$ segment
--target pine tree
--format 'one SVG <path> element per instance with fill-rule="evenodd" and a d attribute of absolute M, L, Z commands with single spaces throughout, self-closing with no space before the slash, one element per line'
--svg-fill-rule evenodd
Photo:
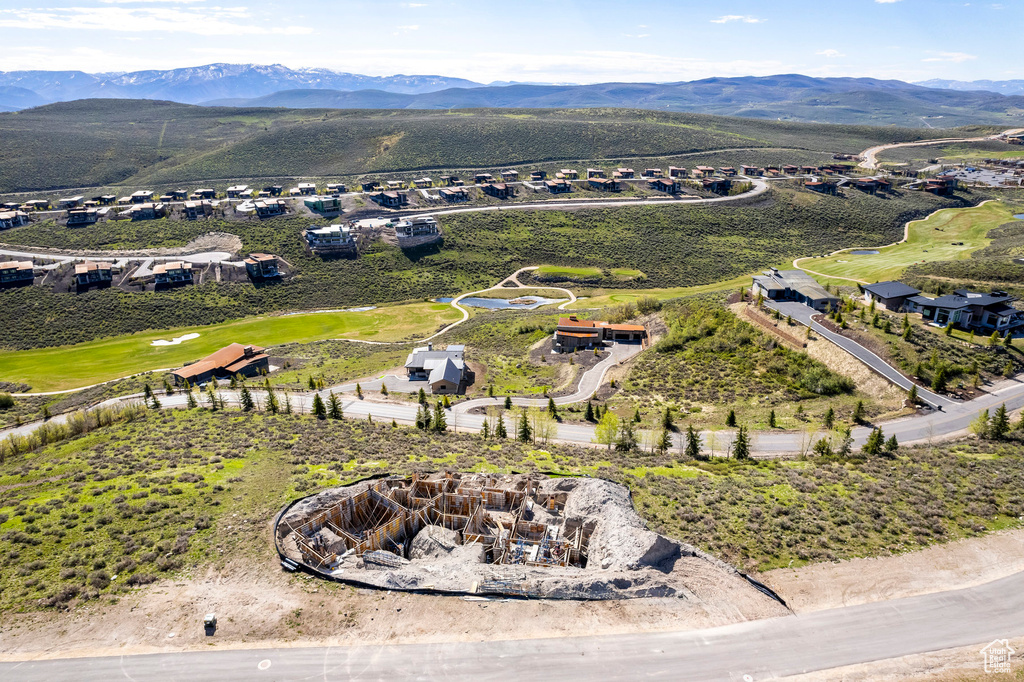
<path fill-rule="evenodd" d="M 935 393 L 942 392 L 946 389 L 948 379 L 948 373 L 945 366 L 939 366 L 936 370 L 933 376 L 931 384 L 931 388 Z"/>
<path fill-rule="evenodd" d="M 363 393 L 361 387 L 361 386 L 357 381 L 356 388 L 356 392 L 357 396 L 359 399 L 363 399 Z"/>
<path fill-rule="evenodd" d="M 891 320 L 887 317 L 883 324 L 883 331 L 887 334 L 892 333 L 892 329 Z"/>
<path fill-rule="evenodd" d="M 769 427 L 773 429 L 777 427 L 776 418 L 776 414 L 773 408 L 769 413 L 768 423 Z"/>
<path fill-rule="evenodd" d="M 862 449 L 863 454 L 870 455 L 878 455 L 882 453 L 884 449 L 885 439 L 881 428 L 875 428 L 872 431 Z"/>
<path fill-rule="evenodd" d="M 488 397 L 494 398 L 494 391 L 493 384 L 492 384 L 488 386 Z"/>
<path fill-rule="evenodd" d="M 194 409 L 198 407 L 196 399 L 191 389 L 186 392 L 187 400 L 187 409 Z"/>
<path fill-rule="evenodd" d="M 418 394 L 418 401 L 420 405 L 425 405 L 427 401 L 425 392 L 423 388 L 420 388 Z"/>
<path fill-rule="evenodd" d="M 876 311 L 872 316 L 871 323 L 872 327 L 876 327 L 876 329 L 879 325 L 879 319 L 880 319 L 879 315 Z"/>
<path fill-rule="evenodd" d="M 585 413 L 584 417 L 586 421 L 591 422 L 595 421 L 594 409 L 592 404 L 588 399 L 586 406 Z"/>
<path fill-rule="evenodd" d="M 990 438 L 1001 439 L 1010 431 L 1010 423 L 1005 403 L 997 409 L 992 417 L 989 429 Z"/>
<path fill-rule="evenodd" d="M 316 390 L 316 383 L 312 375 L 310 375 L 308 379 L 308 386 L 309 390 Z"/>
<path fill-rule="evenodd" d="M 557 410 L 556 406 L 552 397 L 549 397 L 547 407 L 548 414 L 553 418 L 557 419 Z"/>
<path fill-rule="evenodd" d="M 947 336 L 952 336 L 953 327 L 953 323 L 949 322 L 944 329 L 944 335 Z"/>
<path fill-rule="evenodd" d="M 673 418 L 671 408 L 667 405 L 662 416 L 661 425 L 663 430 L 668 431 L 673 431 L 675 427 L 674 426 Z"/>
<path fill-rule="evenodd" d="M 165 378 L 163 381 L 166 396 L 167 395 L 174 395 L 174 388 L 170 382 Z"/>
<path fill-rule="evenodd" d="M 148 402 L 153 395 L 152 389 L 147 382 L 144 386 L 144 396 L 147 402 Z"/>
<path fill-rule="evenodd" d="M 272 414 L 277 414 L 280 410 L 280 405 L 277 396 L 272 390 L 267 390 L 266 411 Z"/>
<path fill-rule="evenodd" d="M 739 460 L 745 460 L 750 458 L 750 443 L 745 426 L 740 426 L 735 440 L 733 446 L 733 453 L 735 458 Z"/>
<path fill-rule="evenodd" d="M 151 408 L 156 410 L 161 408 L 161 404 L 155 394 L 151 395 L 150 402 Z"/>
<path fill-rule="evenodd" d="M 217 397 L 215 391 L 213 382 L 208 384 L 207 395 L 206 397 L 210 405 L 211 411 L 216 411 L 219 406 Z"/>
<path fill-rule="evenodd" d="M 853 413 L 852 418 L 853 422 L 858 424 L 864 422 L 865 410 L 864 405 L 862 400 L 858 400 Z"/>
<path fill-rule="evenodd" d="M 1004 365 L 1002 373 L 1004 377 L 1008 379 L 1013 377 L 1015 372 L 1014 363 L 1009 359 L 1005 365 Z"/>
<path fill-rule="evenodd" d="M 244 384 L 239 393 L 239 399 L 240 405 L 243 411 L 249 412 L 254 409 L 254 401 L 248 388 Z"/>
<path fill-rule="evenodd" d="M 988 345 L 991 346 L 996 346 L 999 341 L 999 335 L 997 331 L 993 331 L 989 338 Z"/>
<path fill-rule="evenodd" d="M 443 406 L 446 410 L 447 409 L 451 407 L 451 402 L 448 395 L 444 395 L 443 398 Z"/>
<path fill-rule="evenodd" d="M 327 406 L 327 416 L 332 419 L 339 420 L 343 418 L 341 402 L 336 395 L 332 391 L 329 396 Z"/>
<path fill-rule="evenodd" d="M 833 408 L 830 405 L 827 410 L 823 420 L 823 424 L 824 428 L 831 430 L 833 428 L 835 420 L 835 413 Z"/>
<path fill-rule="evenodd" d="M 912 328 L 908 326 L 904 330 L 902 336 L 903 339 L 908 341 L 911 339 L 912 335 Z"/>
<path fill-rule="evenodd" d="M 447 427 L 443 406 L 441 401 L 437 401 L 434 410 L 433 423 L 432 427 L 435 432 L 445 432 Z"/>
<path fill-rule="evenodd" d="M 990 431 L 990 415 L 987 409 L 981 412 L 976 419 L 971 422 L 969 427 L 972 432 L 980 438 L 987 438 Z"/>
<path fill-rule="evenodd" d="M 507 439 L 508 436 L 503 414 L 499 414 L 497 424 L 495 430 L 495 434 L 498 439 Z"/>
<path fill-rule="evenodd" d="M 1011 332 L 1007 332 L 1003 339 L 1003 346 L 1007 348 L 1012 348 L 1013 336 Z"/>
<path fill-rule="evenodd" d="M 504 409 L 509 410 L 507 409 L 512 409 L 512 401 L 510 396 L 506 396 L 504 402 Z"/>
<path fill-rule="evenodd" d="M 897 438 L 894 433 L 885 443 L 884 448 L 887 453 L 893 454 L 898 451 L 899 445 Z"/>
<path fill-rule="evenodd" d="M 382 383 L 381 387 L 380 392 L 382 396 L 388 396 L 389 394 L 388 390 L 386 385 Z"/>
<path fill-rule="evenodd" d="M 637 446 L 637 439 L 632 420 L 626 419 L 620 420 L 618 438 L 615 445 L 617 450 L 627 452 L 634 450 Z"/>
<path fill-rule="evenodd" d="M 490 426 L 489 421 L 485 418 L 483 425 L 481 433 L 483 439 L 487 441 L 490 437 Z"/>
<path fill-rule="evenodd" d="M 293 407 L 291 402 L 289 393 L 285 392 L 282 407 L 282 412 L 285 414 L 293 414 Z"/>
<path fill-rule="evenodd" d="M 670 432 L 668 429 L 662 428 L 657 439 L 655 447 L 656 451 L 661 455 L 664 456 L 672 446 L 672 437 Z"/>
<path fill-rule="evenodd" d="M 312 406 L 312 412 L 315 417 L 319 419 L 324 419 L 327 415 L 327 410 L 321 397 L 318 393 L 314 395 Z"/>
<path fill-rule="evenodd" d="M 425 408 L 422 404 L 417 407 L 416 419 L 415 417 L 415 425 L 417 429 L 426 429 L 427 421 L 424 415 Z"/>
<path fill-rule="evenodd" d="M 918 401 L 918 392 L 916 384 L 913 384 L 908 392 L 908 400 L 912 405 L 916 405 Z"/>
<path fill-rule="evenodd" d="M 532 432 L 529 423 L 525 407 L 521 412 L 521 416 L 517 432 L 517 440 L 521 442 L 530 442 L 532 436 Z"/>
<path fill-rule="evenodd" d="M 734 410 L 730 410 L 727 416 L 725 423 L 727 427 L 735 427 L 737 424 L 735 412 Z"/>
<path fill-rule="evenodd" d="M 640 414 L 639 408 L 636 408 L 635 411 L 633 418 L 633 422 L 636 423 L 641 423 L 642 419 L 641 412 Z"/>
<path fill-rule="evenodd" d="M 840 432 L 840 444 L 835 454 L 842 458 L 847 458 L 851 456 L 853 444 L 852 430 L 848 427 L 841 427 Z"/>
<path fill-rule="evenodd" d="M 704 459 L 701 450 L 701 437 L 691 424 L 687 426 L 686 437 L 686 443 L 684 453 L 688 458 L 696 460 Z"/>

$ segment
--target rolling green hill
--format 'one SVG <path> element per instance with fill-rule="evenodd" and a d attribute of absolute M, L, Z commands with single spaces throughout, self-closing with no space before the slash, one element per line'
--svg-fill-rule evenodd
<path fill-rule="evenodd" d="M 116 186 L 165 188 L 202 181 L 291 176 L 336 177 L 419 169 L 484 168 L 558 160 L 592 160 L 641 157 L 736 148 L 782 147 L 806 150 L 856 152 L 879 143 L 949 136 L 950 131 L 795 123 L 625 109 L 488 109 L 451 111 L 276 109 L 202 107 L 147 100 L 82 100 L 0 115 L 0 193 L 83 187 Z M 959 129 L 965 136 L 984 130 L 976 127 Z"/>

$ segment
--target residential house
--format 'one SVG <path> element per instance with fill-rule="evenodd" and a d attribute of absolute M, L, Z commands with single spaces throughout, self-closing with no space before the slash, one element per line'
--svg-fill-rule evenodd
<path fill-rule="evenodd" d="M 363 182 L 361 186 L 364 192 L 372 192 L 378 190 L 381 186 L 380 182 L 371 180 Z"/>
<path fill-rule="evenodd" d="M 438 191 L 441 198 L 448 202 L 453 203 L 468 201 L 469 199 L 469 193 L 464 187 L 458 187 L 454 188 L 445 188 Z"/>
<path fill-rule="evenodd" d="M 192 264 L 184 261 L 171 261 L 156 265 L 153 269 L 154 282 L 157 287 L 163 287 L 190 284 L 193 282 Z"/>
<path fill-rule="evenodd" d="M 474 182 L 477 184 L 483 184 L 490 183 L 495 181 L 493 176 L 489 173 L 478 173 L 474 175 Z"/>
<path fill-rule="evenodd" d="M 760 168 L 756 166 L 752 166 L 743 164 L 745 165 L 741 165 L 741 172 L 744 176 L 753 177 L 759 177 L 763 175 L 764 171 Z"/>
<path fill-rule="evenodd" d="M 187 199 L 188 194 L 186 190 L 182 189 L 177 189 L 179 190 L 174 190 L 171 194 L 173 201 L 183 201 Z M 111 201 L 113 198 L 111 195 Z"/>
<path fill-rule="evenodd" d="M 107 206 L 112 205 L 116 202 L 117 197 L 114 195 L 107 194 L 95 198 L 95 199 L 99 205 Z"/>
<path fill-rule="evenodd" d="M 5 262 L 0 262 L 0 287 L 10 287 L 31 285 L 34 278 L 34 270 L 32 261 L 9 261 Z"/>
<path fill-rule="evenodd" d="M 648 181 L 648 185 L 651 189 L 672 194 L 678 193 L 680 189 L 679 183 L 677 180 L 669 178 L 653 178 Z"/>
<path fill-rule="evenodd" d="M 519 171 L 512 169 L 507 170 L 503 170 L 499 173 L 501 177 L 504 182 L 513 182 L 518 180 Z"/>
<path fill-rule="evenodd" d="M 621 167 L 616 169 L 616 171 L 622 179 L 631 179 L 635 177 L 635 173 L 634 169 L 630 168 Z"/>
<path fill-rule="evenodd" d="M 712 176 L 715 172 L 715 168 L 708 166 L 699 165 L 695 167 L 694 172 L 695 177 L 699 178 L 703 178 Z"/>
<path fill-rule="evenodd" d="M 588 185 L 592 188 L 601 191 L 618 191 L 621 189 L 618 181 L 614 179 L 610 179 L 595 177 L 588 179 Z"/>
<path fill-rule="evenodd" d="M 831 182 L 815 180 L 804 182 L 804 187 L 809 190 L 824 194 L 833 195 L 837 195 L 837 185 L 835 182 Z"/>
<path fill-rule="evenodd" d="M 382 206 L 390 208 L 399 208 L 408 203 L 408 197 L 405 192 L 395 191 L 387 191 L 385 192 L 379 192 L 368 195 L 371 200 Z"/>
<path fill-rule="evenodd" d="M 572 352 L 578 349 L 590 349 L 603 347 L 605 342 L 642 343 L 647 339 L 646 329 L 640 325 L 614 324 L 605 321 L 583 320 L 574 315 L 559 319 L 552 341 L 552 350 L 557 353 Z"/>
<path fill-rule="evenodd" d="M 779 301 L 792 300 L 801 302 L 818 311 L 825 312 L 839 308 L 840 299 L 828 292 L 809 275 L 801 270 L 780 270 L 775 268 L 764 271 L 763 276 L 753 276 L 752 294 L 756 296 L 760 295 L 767 299 Z"/>
<path fill-rule="evenodd" d="M 216 190 L 209 188 L 201 188 L 194 191 L 192 195 L 195 199 L 204 199 L 211 200 L 216 197 Z"/>
<path fill-rule="evenodd" d="M 243 184 L 228 187 L 226 191 L 227 197 L 235 199 L 240 198 L 243 192 L 248 192 L 250 188 L 248 187 L 250 186 Z"/>
<path fill-rule="evenodd" d="M 723 193 L 727 192 L 731 189 L 732 183 L 731 179 L 714 177 L 712 178 L 704 178 L 700 181 L 704 190 L 715 193 Z"/>
<path fill-rule="evenodd" d="M 951 323 L 966 330 L 972 330 L 988 333 L 995 331 L 1002 334 L 1014 331 L 1024 326 L 1024 313 L 1009 304 L 1017 299 L 1003 291 L 994 291 L 990 293 L 980 293 L 967 290 L 957 290 L 951 295 L 947 295 L 932 299 L 924 296 L 914 296 L 907 299 L 906 306 L 909 311 L 921 313 L 924 320 L 928 321 L 937 326 L 944 327 Z"/>
<path fill-rule="evenodd" d="M 861 286 L 865 305 L 873 303 L 880 307 L 891 312 L 903 312 L 908 299 L 919 295 L 921 291 L 897 281 L 885 281 Z"/>
<path fill-rule="evenodd" d="M 342 183 L 328 183 L 327 186 L 328 193 L 335 194 L 341 194 L 347 192 L 347 188 L 346 184 Z"/>
<path fill-rule="evenodd" d="M 297 184 L 297 188 L 301 195 L 315 195 L 317 191 L 315 183 L 303 182 Z"/>
<path fill-rule="evenodd" d="M 483 190 L 486 194 L 499 199 L 506 199 L 515 196 L 514 186 L 503 183 L 494 183 L 490 184 L 484 185 Z"/>
<path fill-rule="evenodd" d="M 84 196 L 75 196 L 59 200 L 59 207 L 66 210 L 81 207 L 85 199 Z"/>
<path fill-rule="evenodd" d="M 441 176 L 440 180 L 445 186 L 450 187 L 459 186 L 460 183 L 462 183 L 461 179 L 455 175 L 444 175 L 446 176 Z"/>
<path fill-rule="evenodd" d="M 133 204 L 152 203 L 154 192 L 147 190 L 141 190 L 135 192 L 130 195 L 130 202 Z"/>
<path fill-rule="evenodd" d="M 734 167 L 720 167 L 719 170 L 722 175 L 726 177 L 734 177 L 738 174 Z"/>
<path fill-rule="evenodd" d="M 108 262 L 100 262 L 86 261 L 83 263 L 79 263 L 74 266 L 74 274 L 76 289 L 79 291 L 86 289 L 94 285 L 102 287 L 109 286 L 112 282 L 112 264 Z"/>
<path fill-rule="evenodd" d="M 34 200 L 30 200 L 25 203 L 25 206 L 37 211 L 42 210 L 48 210 L 51 204 L 49 200 L 43 199 L 38 199 Z"/>
<path fill-rule="evenodd" d="M 132 220 L 150 220 L 165 217 L 167 212 L 165 203 L 141 203 L 133 206 L 128 212 Z"/>
<path fill-rule="evenodd" d="M 952 179 L 953 181 L 949 182 L 945 179 L 940 179 L 936 178 L 927 180 L 917 186 L 924 191 L 942 196 L 952 195 L 957 186 L 956 179 Z"/>
<path fill-rule="evenodd" d="M 261 280 L 277 278 L 280 276 L 278 265 L 278 259 L 274 254 L 254 253 L 243 261 L 248 275 L 252 280 Z"/>
<path fill-rule="evenodd" d="M 807 165 L 803 165 L 800 169 L 801 173 L 806 174 L 814 174 L 818 172 L 818 167 L 814 166 Z"/>
<path fill-rule="evenodd" d="M 325 196 L 314 196 L 303 200 L 304 205 L 312 211 L 320 213 L 333 213 L 341 210 L 340 198 Z M 285 200 L 277 200 L 283 204 Z"/>
<path fill-rule="evenodd" d="M 18 202 L 5 202 L 0 205 L 0 211 L 13 211 L 17 210 L 21 207 Z"/>
<path fill-rule="evenodd" d="M 212 380 L 227 379 L 237 376 L 251 377 L 269 371 L 269 356 L 264 353 L 264 348 L 256 346 L 233 343 L 210 355 L 173 372 L 172 375 L 176 384 L 200 385 Z"/>
<path fill-rule="evenodd" d="M 415 216 L 409 219 L 400 221 L 395 225 L 395 233 L 399 240 L 425 236 L 436 235 L 439 231 L 438 224 L 435 218 L 431 216 Z"/>
<path fill-rule="evenodd" d="M 68 210 L 67 227 L 77 227 L 95 224 L 99 219 L 99 214 L 97 210 L 92 208 L 76 208 Z"/>
<path fill-rule="evenodd" d="M 800 170 L 798 166 L 792 165 L 783 165 L 780 170 L 783 174 L 790 175 L 796 175 Z"/>
<path fill-rule="evenodd" d="M 558 172 L 562 179 L 567 179 L 571 180 L 578 179 L 579 175 L 577 171 L 573 169 L 563 169 Z"/>
<path fill-rule="evenodd" d="M 195 220 L 202 217 L 208 217 L 213 215 L 213 208 L 212 203 L 208 200 L 201 200 L 197 201 L 185 201 L 182 213 L 188 220 Z"/>
<path fill-rule="evenodd" d="M 0 212 L 0 229 L 8 229 L 28 224 L 29 221 L 28 214 L 19 210 L 5 211 Z"/>
<path fill-rule="evenodd" d="M 642 177 L 647 178 L 660 178 L 664 176 L 662 169 L 658 168 L 646 168 L 642 173 Z"/>
<path fill-rule="evenodd" d="M 446 394 L 459 393 L 468 382 L 470 373 L 464 359 L 465 347 L 461 345 L 449 345 L 443 350 L 435 350 L 431 342 L 425 346 L 416 348 L 408 355 L 405 365 L 409 382 L 426 381 L 431 394 Z"/>
<path fill-rule="evenodd" d="M 283 192 L 284 187 L 279 185 L 270 186 L 264 187 L 262 191 L 267 193 L 270 197 L 279 197 Z"/>
<path fill-rule="evenodd" d="M 858 179 L 854 179 L 852 183 L 857 189 L 872 194 L 876 194 L 881 187 L 880 180 L 873 178 L 860 178 Z"/>
<path fill-rule="evenodd" d="M 356 249 L 356 244 L 351 227 L 334 224 L 324 227 L 312 227 L 303 232 L 307 247 L 311 251 L 315 253 L 354 253 Z"/>
<path fill-rule="evenodd" d="M 543 186 L 545 190 L 552 194 L 565 193 L 571 192 L 572 188 L 572 184 L 566 180 L 558 179 L 553 180 L 545 180 Z"/>
<path fill-rule="evenodd" d="M 395 180 L 390 180 L 386 182 L 388 189 L 393 190 L 399 190 L 405 188 L 405 184 L 403 181 Z"/>
<path fill-rule="evenodd" d="M 530 175 L 531 181 L 542 181 L 546 179 L 547 175 L 546 171 L 542 170 L 533 170 Z"/>
<path fill-rule="evenodd" d="M 259 218 L 265 218 L 283 215 L 287 212 L 287 202 L 283 199 L 261 199 L 254 202 L 254 208 L 256 213 Z"/>
<path fill-rule="evenodd" d="M 669 178 L 687 178 L 689 174 L 689 170 L 683 167 L 669 166 Z"/>
<path fill-rule="evenodd" d="M 605 178 L 606 176 L 605 171 L 602 169 L 588 168 L 586 172 L 587 174 L 587 179 L 596 178 Z"/>
<path fill-rule="evenodd" d="M 166 204 L 171 203 L 174 199 L 173 195 L 168 194 L 166 195 L 161 195 L 158 200 L 160 203 L 164 203 Z"/>
<path fill-rule="evenodd" d="M 427 177 L 424 177 L 419 179 L 414 180 L 415 187 L 422 189 L 430 188 L 433 186 L 433 182 L 431 178 Z"/>

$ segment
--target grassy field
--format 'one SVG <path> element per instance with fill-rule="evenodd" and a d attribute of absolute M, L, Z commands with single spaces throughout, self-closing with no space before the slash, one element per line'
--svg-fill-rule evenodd
<path fill-rule="evenodd" d="M 35 391 L 53 391 L 89 385 L 144 371 L 177 367 L 188 361 L 197 359 L 233 342 L 267 347 L 341 337 L 377 341 L 413 340 L 428 335 L 444 325 L 461 319 L 461 314 L 447 304 L 422 303 L 380 308 L 361 312 L 327 312 L 252 318 L 216 325 L 152 331 L 66 346 L 3 353 L 0 357 L 0 380 L 30 384 Z M 152 346 L 154 340 L 169 340 L 196 332 L 200 337 L 176 345 Z"/>
<path fill-rule="evenodd" d="M 584 309 L 617 305 L 625 303 L 634 303 L 642 297 L 653 297 L 661 301 L 684 297 L 734 290 L 738 291 L 742 287 L 748 287 L 751 283 L 751 275 L 742 275 L 733 278 L 710 284 L 697 286 L 653 289 L 625 290 L 603 289 L 586 290 L 579 292 L 580 299 L 574 304 L 566 307 L 574 309 Z"/>
<path fill-rule="evenodd" d="M 354 420 L 318 421 L 309 416 L 198 410 L 161 413 L 149 411 L 133 422 L 102 428 L 0 464 L 0 551 L 0 612 L 68 607 L 117 599 L 162 577 L 183 578 L 232 554 L 271 561 L 269 538 L 262 529 L 287 501 L 327 487 L 386 472 L 402 474 L 440 470 L 535 471 L 602 476 L 629 486 L 639 512 L 655 530 L 695 545 L 748 570 L 894 553 L 1017 525 L 1024 510 L 1021 435 L 1006 443 L 968 443 L 901 451 L 899 457 L 836 461 L 700 462 L 685 460 L 678 452 L 659 454 L 501 441 L 484 442 L 477 435 L 433 433 Z"/>
<path fill-rule="evenodd" d="M 823 258 L 806 258 L 798 260 L 798 266 L 826 276 L 851 279 L 868 283 L 898 278 L 908 266 L 931 261 L 948 261 L 968 259 L 971 255 L 989 244 L 988 232 L 1013 219 L 1014 210 L 1010 205 L 997 201 L 991 201 L 978 207 L 939 210 L 926 219 L 910 222 L 908 241 L 891 246 L 874 248 L 880 252 L 875 255 L 853 255 L 848 250 Z M 952 243 L 963 242 L 961 246 Z"/>

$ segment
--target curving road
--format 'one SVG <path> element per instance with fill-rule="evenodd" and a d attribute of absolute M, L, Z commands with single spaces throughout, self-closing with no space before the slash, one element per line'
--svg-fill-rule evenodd
<path fill-rule="evenodd" d="M 699 630 L 507 641 L 457 642 L 397 645 L 204 651 L 113 657 L 43 660 L 0 664 L 0 678 L 28 682 L 74 679 L 78 682 L 107 682 L 117 680 L 251 681 L 256 680 L 445 680 L 502 681 L 510 679 L 636 680 L 641 679 L 705 682 L 709 680 L 767 680 L 960 647 L 976 646 L 980 652 L 975 661 L 979 678 L 984 676 L 980 650 L 991 641 L 1024 636 L 1024 572 L 1003 579 L 964 589 Z"/>
<path fill-rule="evenodd" d="M 903 147 L 929 146 L 954 142 L 979 142 L 997 139 L 1003 136 L 1024 132 L 1024 129 L 1010 129 L 994 135 L 970 138 L 945 138 L 922 141 L 889 144 L 872 147 L 860 153 L 863 160 L 860 164 L 863 168 L 872 169 L 877 168 L 877 155 L 885 150 Z"/>

